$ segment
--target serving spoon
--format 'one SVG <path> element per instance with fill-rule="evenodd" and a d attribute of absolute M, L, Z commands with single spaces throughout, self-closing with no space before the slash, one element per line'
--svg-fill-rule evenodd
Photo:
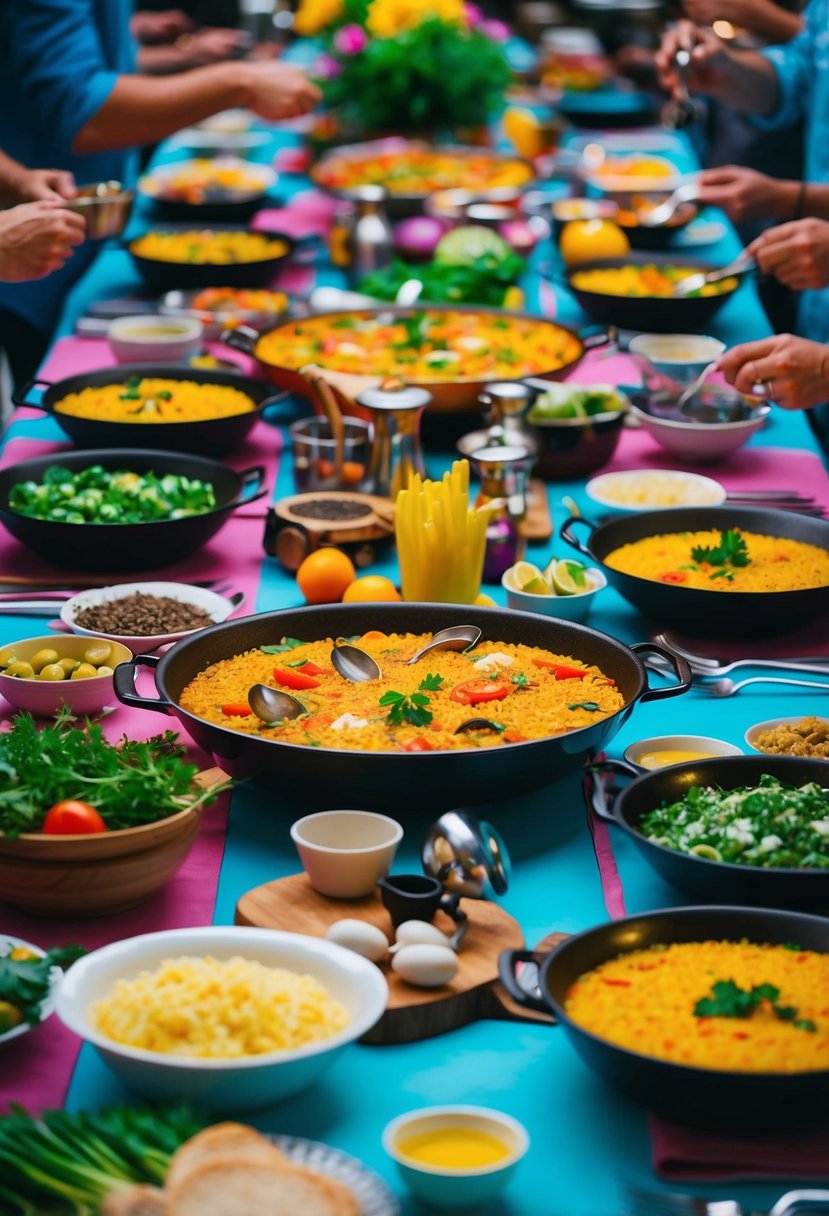
<path fill-rule="evenodd" d="M 248 692 L 248 703 L 252 711 L 264 722 L 271 724 L 286 720 L 294 719 L 308 712 L 305 706 L 298 699 L 291 695 L 271 688 L 260 683 L 252 686 Z"/>
<path fill-rule="evenodd" d="M 671 220 L 679 208 L 686 203 L 697 201 L 698 197 L 698 186 L 696 182 L 685 184 L 679 187 L 664 201 L 649 211 L 637 211 L 637 221 L 641 227 L 652 228 L 659 227 Z"/>
<path fill-rule="evenodd" d="M 356 646 L 349 644 L 342 644 L 333 646 L 331 653 L 331 662 L 338 674 L 348 681 L 355 683 L 365 682 L 381 678 L 382 672 L 379 666 L 371 656 Z"/>
<path fill-rule="evenodd" d="M 741 276 L 757 268 L 754 259 L 744 250 L 730 265 L 719 269 L 706 272 L 700 272 L 686 277 L 673 284 L 672 298 L 684 298 L 706 286 L 711 285 L 733 276 Z"/>
<path fill-rule="evenodd" d="M 461 625 L 441 630 L 434 634 L 432 640 L 418 651 L 407 661 L 407 665 L 411 665 L 417 662 L 427 654 L 434 650 L 451 650 L 462 652 L 472 648 L 476 645 L 482 636 L 482 632 L 479 627 L 471 625 Z"/>

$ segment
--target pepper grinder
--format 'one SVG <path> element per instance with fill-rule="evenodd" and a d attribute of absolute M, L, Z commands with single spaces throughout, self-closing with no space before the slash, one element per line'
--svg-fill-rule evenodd
<path fill-rule="evenodd" d="M 370 414 L 373 436 L 366 476 L 359 489 L 365 492 L 395 500 L 398 493 L 407 488 L 414 474 L 425 478 L 426 474 L 420 440 L 421 417 L 433 397 L 427 391 L 398 381 L 388 381 L 379 387 L 365 390 L 356 399 L 356 403 Z"/>
<path fill-rule="evenodd" d="M 519 527 L 526 513 L 526 486 L 529 473 L 535 459 L 535 452 L 524 446 L 513 445 L 489 445 L 471 453 L 469 459 L 480 482 L 480 489 L 475 506 L 480 507 L 489 503 L 497 503 L 497 509 L 492 513 L 486 532 L 486 547 L 483 571 L 483 582 L 498 583 L 506 571 L 522 557 L 525 543 Z"/>

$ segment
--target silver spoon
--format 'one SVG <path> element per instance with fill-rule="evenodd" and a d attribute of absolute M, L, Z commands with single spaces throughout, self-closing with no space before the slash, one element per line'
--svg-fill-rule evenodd
<path fill-rule="evenodd" d="M 710 684 L 697 686 L 715 697 L 721 698 L 730 696 L 749 685 L 761 683 L 816 688 L 829 693 L 829 683 L 768 677 L 756 677 L 738 682 L 735 682 L 728 678 L 717 679 Z"/>
<path fill-rule="evenodd" d="M 333 646 L 331 653 L 331 662 L 338 674 L 346 680 L 355 683 L 365 682 L 381 678 L 382 673 L 380 667 L 370 655 L 356 646 L 349 644 L 342 644 Z"/>
<path fill-rule="evenodd" d="M 248 691 L 248 703 L 253 712 L 264 722 L 271 724 L 282 721 L 296 718 L 308 712 L 305 706 L 298 699 L 291 695 L 271 688 L 262 684 L 255 684 Z"/>
<path fill-rule="evenodd" d="M 699 390 L 716 367 L 716 361 L 711 361 L 702 371 L 685 389 L 681 394 L 677 400 L 676 405 L 678 409 L 682 410 Z"/>
<path fill-rule="evenodd" d="M 674 60 L 676 66 L 679 86 L 679 96 L 671 99 L 663 106 L 660 116 L 663 125 L 670 129 L 679 130 L 697 119 L 699 111 L 696 103 L 691 96 L 688 88 L 687 77 L 691 61 L 691 49 L 681 48 L 675 53 Z"/>
<path fill-rule="evenodd" d="M 737 276 L 750 272 L 756 268 L 755 260 L 744 251 L 730 264 L 726 267 L 711 271 L 697 273 L 684 278 L 673 285 L 672 298 L 684 298 L 708 285 L 716 283 L 733 276 Z"/>
<path fill-rule="evenodd" d="M 465 721 L 459 725 L 453 733 L 456 735 L 466 733 L 483 730 L 490 730 L 497 733 L 501 733 L 501 727 L 492 721 L 481 717 L 477 717 Z"/>
<path fill-rule="evenodd" d="M 638 224 L 642 227 L 659 227 L 667 223 L 681 206 L 686 203 L 696 201 L 698 197 L 698 183 L 688 183 L 677 188 L 670 197 L 649 211 L 642 211 L 637 213 Z"/>
<path fill-rule="evenodd" d="M 442 649 L 462 652 L 476 646 L 482 635 L 482 630 L 476 626 L 468 625 L 461 625 L 441 630 L 434 634 L 432 640 L 420 650 L 409 660 L 407 665 L 414 664 L 431 651 Z"/>

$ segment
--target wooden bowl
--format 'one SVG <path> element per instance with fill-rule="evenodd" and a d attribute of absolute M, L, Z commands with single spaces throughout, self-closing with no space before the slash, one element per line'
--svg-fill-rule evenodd
<path fill-rule="evenodd" d="M 23 834 L 13 840 L 0 837 L 0 893 L 3 902 L 31 914 L 49 916 L 95 916 L 119 912 L 139 903 L 164 885 L 184 861 L 200 828 L 201 807 L 194 807 L 151 824 L 94 835 L 62 836 Z"/>

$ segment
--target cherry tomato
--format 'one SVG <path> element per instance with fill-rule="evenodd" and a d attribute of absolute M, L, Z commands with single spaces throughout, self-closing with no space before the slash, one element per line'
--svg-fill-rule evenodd
<path fill-rule="evenodd" d="M 432 744 L 422 736 L 416 736 L 403 745 L 403 750 L 410 752 L 430 752 L 434 750 Z"/>
<path fill-rule="evenodd" d="M 455 687 L 450 694 L 450 699 L 463 704 L 475 704 L 506 699 L 512 689 L 508 685 L 488 680 L 479 680 L 477 681 L 470 681 Z"/>
<path fill-rule="evenodd" d="M 586 670 L 559 664 L 547 660 L 537 659 L 533 659 L 533 664 L 540 668 L 552 670 L 556 680 L 577 679 L 583 679 L 588 673 Z"/>
<path fill-rule="evenodd" d="M 669 571 L 660 575 L 660 581 L 667 584 L 684 584 L 687 580 L 687 575 L 681 571 Z"/>
<path fill-rule="evenodd" d="M 294 690 L 307 690 L 319 687 L 320 681 L 312 676 L 304 674 L 303 669 L 289 669 L 273 668 L 273 677 L 278 684 Z"/>
<path fill-rule="evenodd" d="M 248 705 L 244 703 L 226 703 L 221 706 L 222 713 L 227 716 L 234 716 L 243 717 L 250 716 L 252 711 Z"/>
<path fill-rule="evenodd" d="M 48 812 L 45 818 L 42 830 L 44 834 L 65 835 L 75 835 L 101 833 L 108 830 L 106 824 L 97 810 L 85 802 L 73 800 L 65 800 L 54 805 Z"/>
<path fill-rule="evenodd" d="M 323 669 L 308 659 L 297 670 L 301 670 L 302 674 L 309 676 L 315 676 L 323 674 Z"/>

